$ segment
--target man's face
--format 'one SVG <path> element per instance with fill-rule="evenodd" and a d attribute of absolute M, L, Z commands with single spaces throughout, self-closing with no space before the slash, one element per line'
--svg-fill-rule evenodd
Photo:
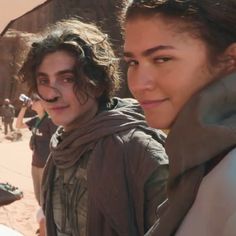
<path fill-rule="evenodd" d="M 37 88 L 39 93 L 45 100 L 42 100 L 42 104 L 54 123 L 58 125 L 64 126 L 65 130 L 69 130 L 73 125 L 75 121 L 77 126 L 82 124 L 93 118 L 97 111 L 98 105 L 95 97 L 89 96 L 87 100 L 84 100 L 84 94 L 78 93 L 76 97 L 73 87 L 75 82 L 74 65 L 75 67 L 75 58 L 64 50 L 59 51 L 47 54 L 42 61 L 36 72 Z M 50 102 L 46 100 L 53 100 L 54 98 L 58 98 L 53 102 Z"/>

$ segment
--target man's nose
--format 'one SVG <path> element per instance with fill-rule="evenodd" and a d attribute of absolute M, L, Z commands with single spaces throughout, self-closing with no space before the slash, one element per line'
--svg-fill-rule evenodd
<path fill-rule="evenodd" d="M 55 101 L 55 99 L 57 100 L 62 95 L 60 90 L 55 84 L 44 86 L 40 86 L 38 89 L 38 92 L 41 98 L 46 101 Z"/>

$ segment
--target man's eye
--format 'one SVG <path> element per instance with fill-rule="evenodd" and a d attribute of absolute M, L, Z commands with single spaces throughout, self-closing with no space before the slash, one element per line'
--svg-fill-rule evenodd
<path fill-rule="evenodd" d="M 75 78 L 73 77 L 68 76 L 68 77 L 61 78 L 63 79 L 61 80 L 65 83 L 74 83 L 75 82 Z"/>
<path fill-rule="evenodd" d="M 37 84 L 40 85 L 48 85 L 49 82 L 48 79 L 39 78 L 38 80 L 37 78 Z"/>

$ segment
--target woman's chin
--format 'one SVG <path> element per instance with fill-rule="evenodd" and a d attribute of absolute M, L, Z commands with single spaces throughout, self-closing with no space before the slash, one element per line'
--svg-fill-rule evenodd
<path fill-rule="evenodd" d="M 158 117 L 154 116 L 149 117 L 147 116 L 146 115 L 146 120 L 148 125 L 153 128 L 162 129 L 169 129 L 171 125 L 171 122 L 168 121 L 168 119 L 158 119 Z"/>

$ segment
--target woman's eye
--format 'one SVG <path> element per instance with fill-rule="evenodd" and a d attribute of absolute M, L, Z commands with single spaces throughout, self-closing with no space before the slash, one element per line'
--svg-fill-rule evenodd
<path fill-rule="evenodd" d="M 156 57 L 158 58 L 154 58 L 155 63 L 163 63 L 171 60 L 171 58 L 169 57 Z"/>
<path fill-rule="evenodd" d="M 134 60 L 126 60 L 126 65 L 127 63 L 128 67 L 130 67 L 134 66 L 138 64 L 138 62 Z"/>

